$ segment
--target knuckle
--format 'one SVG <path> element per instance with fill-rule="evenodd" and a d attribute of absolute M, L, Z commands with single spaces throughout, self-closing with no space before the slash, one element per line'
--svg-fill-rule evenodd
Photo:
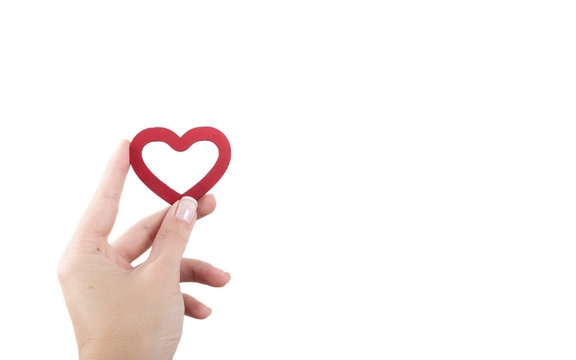
<path fill-rule="evenodd" d="M 70 275 L 74 273 L 74 266 L 72 262 L 68 260 L 67 260 L 65 256 L 63 256 L 58 263 L 56 268 L 56 272 L 57 276 L 60 281 L 64 281 L 68 279 Z"/>
<path fill-rule="evenodd" d="M 181 266 L 181 279 L 182 279 L 188 282 L 198 282 L 198 275 L 196 269 L 190 266 Z"/>
<path fill-rule="evenodd" d="M 156 262 L 146 267 L 143 271 L 147 274 L 146 278 L 153 284 L 164 284 L 171 287 L 174 281 L 179 281 L 180 277 L 180 271 L 171 262 L 161 261 L 156 261 Z"/>
<path fill-rule="evenodd" d="M 86 221 L 82 221 L 77 227 L 75 232 L 75 236 L 82 238 L 99 238 L 104 237 L 108 235 L 106 231 L 101 229 L 97 226 L 91 223 Z"/>
<path fill-rule="evenodd" d="M 81 256 L 76 248 L 70 247 L 66 249 L 56 265 L 56 273 L 57 277 L 61 283 L 66 283 L 77 277 L 78 274 L 82 272 L 85 267 L 86 263 L 86 259 Z"/>
<path fill-rule="evenodd" d="M 177 245 L 185 247 L 188 241 L 189 234 L 185 229 L 179 226 L 172 225 L 174 226 L 168 226 L 164 227 L 159 231 L 158 236 L 163 240 L 168 242 L 177 244 Z"/>

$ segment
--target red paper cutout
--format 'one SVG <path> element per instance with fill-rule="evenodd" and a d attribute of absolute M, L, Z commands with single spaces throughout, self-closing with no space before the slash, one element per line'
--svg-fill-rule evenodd
<path fill-rule="evenodd" d="M 185 196 L 190 196 L 197 200 L 207 193 L 221 178 L 224 174 L 229 164 L 231 156 L 231 148 L 228 140 L 224 134 L 215 128 L 209 127 L 200 127 L 189 130 L 181 137 L 170 130 L 165 128 L 158 127 L 156 128 L 149 128 L 142 131 L 135 136 L 130 145 L 130 162 L 134 171 L 144 184 L 160 197 L 171 204 Z M 160 141 L 165 143 L 175 150 L 181 152 L 186 150 L 195 143 L 201 141 L 209 141 L 213 143 L 217 146 L 219 154 L 216 162 L 210 171 L 195 185 L 183 194 L 177 192 L 168 186 L 152 173 L 145 163 L 142 157 L 142 151 L 145 145 L 156 141 Z"/>

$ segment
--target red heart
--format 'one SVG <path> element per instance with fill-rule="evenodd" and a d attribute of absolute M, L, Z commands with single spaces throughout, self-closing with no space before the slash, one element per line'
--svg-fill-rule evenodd
<path fill-rule="evenodd" d="M 144 184 L 160 197 L 171 204 L 185 196 L 189 196 L 198 200 L 210 190 L 221 178 L 224 174 L 229 164 L 231 156 L 231 148 L 228 140 L 224 134 L 215 128 L 209 127 L 200 127 L 189 130 L 181 137 L 170 130 L 165 128 L 158 127 L 156 128 L 149 128 L 142 131 L 135 136 L 130 145 L 130 161 L 134 171 Z M 216 162 L 212 168 L 199 182 L 183 194 L 177 192 L 168 186 L 152 173 L 150 169 L 146 166 L 142 157 L 142 151 L 145 145 L 155 141 L 161 141 L 166 143 L 174 150 L 181 152 L 186 150 L 195 143 L 201 141 L 209 141 L 213 143 L 217 146 L 219 154 Z"/>

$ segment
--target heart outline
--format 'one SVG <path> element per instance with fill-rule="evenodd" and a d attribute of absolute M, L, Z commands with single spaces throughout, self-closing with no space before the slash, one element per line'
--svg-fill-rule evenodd
<path fill-rule="evenodd" d="M 197 200 L 207 193 L 222 177 L 227 169 L 231 158 L 231 149 L 229 141 L 223 133 L 217 129 L 212 127 L 199 127 L 188 130 L 184 135 L 180 136 L 168 129 L 160 127 L 144 129 L 135 136 L 130 145 L 130 162 L 135 173 L 148 188 L 161 198 L 170 204 L 175 202 L 185 196 L 189 196 Z M 171 188 L 156 176 L 152 172 L 145 163 L 142 156 L 142 151 L 146 144 L 158 141 L 163 142 L 169 145 L 173 150 L 181 152 L 187 150 L 195 143 L 202 141 L 209 141 L 216 145 L 218 149 L 218 157 L 214 165 L 208 173 L 198 182 L 187 191 L 181 194 Z"/>

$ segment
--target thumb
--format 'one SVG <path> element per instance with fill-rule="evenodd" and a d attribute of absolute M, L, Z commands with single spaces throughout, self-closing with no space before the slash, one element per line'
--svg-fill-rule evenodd
<path fill-rule="evenodd" d="M 153 243 L 151 252 L 147 262 L 153 262 L 170 267 L 174 267 L 178 272 L 180 268 L 180 262 L 190 236 L 192 229 L 197 217 L 196 212 L 197 206 L 197 202 L 194 198 L 188 197 L 184 197 L 171 206 L 166 215 L 158 231 L 155 239 Z"/>

